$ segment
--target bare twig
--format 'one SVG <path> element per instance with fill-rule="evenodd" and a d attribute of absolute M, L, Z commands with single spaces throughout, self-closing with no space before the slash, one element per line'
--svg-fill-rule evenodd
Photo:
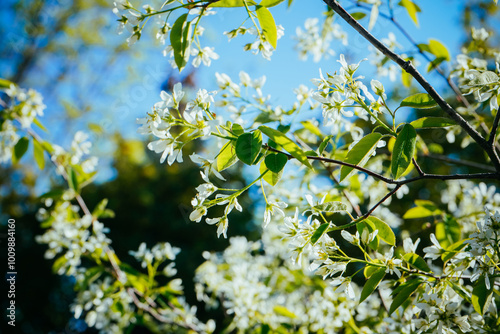
<path fill-rule="evenodd" d="M 487 171 L 495 172 L 495 169 L 491 166 L 471 161 L 464 160 L 451 158 L 447 156 L 443 155 L 431 154 L 419 154 L 419 156 L 423 157 L 442 161 L 450 163 L 455 164 L 481 169 Z"/>
<path fill-rule="evenodd" d="M 497 171 L 500 171 L 500 160 L 497 153 L 479 133 L 455 110 L 441 97 L 434 88 L 417 70 L 410 61 L 406 61 L 398 55 L 388 48 L 370 33 L 362 26 L 335 0 L 323 0 L 326 4 L 340 16 L 369 42 L 390 59 L 396 63 L 416 80 L 436 102 L 441 108 L 445 112 L 473 138 L 473 139 L 489 156 Z"/>
<path fill-rule="evenodd" d="M 426 173 L 424 173 L 415 159 L 416 158 L 412 158 L 412 161 L 420 176 L 422 176 Z"/>
<path fill-rule="evenodd" d="M 360 166 L 348 163 L 342 161 L 319 156 L 307 156 L 307 159 L 320 161 L 326 163 L 331 163 L 351 167 L 367 174 L 389 184 L 402 185 L 425 179 L 449 180 L 472 179 L 487 179 L 500 180 L 500 173 L 497 172 L 489 173 L 461 174 L 444 175 L 438 174 L 425 174 L 409 179 L 399 181 L 389 178 Z M 268 146 L 264 146 L 265 149 L 286 155 L 290 159 L 295 158 L 290 154 L 286 153 Z"/>
<path fill-rule="evenodd" d="M 500 119 L 500 110 L 497 110 L 497 112 L 494 120 L 493 123 L 491 131 L 489 135 L 488 143 L 492 146 L 494 145 Z"/>

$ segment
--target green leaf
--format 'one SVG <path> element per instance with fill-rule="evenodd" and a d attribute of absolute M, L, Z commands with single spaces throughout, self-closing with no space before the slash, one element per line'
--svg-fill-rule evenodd
<path fill-rule="evenodd" d="M 388 224 L 376 217 L 372 216 L 370 216 L 363 221 L 373 228 L 377 230 L 378 230 L 378 232 L 377 236 L 379 237 L 387 243 L 393 246 L 395 246 L 396 240 L 394 233 Z"/>
<path fill-rule="evenodd" d="M 414 280 L 407 282 L 403 284 L 402 285 L 400 290 L 396 297 L 394 298 L 389 311 L 389 315 L 393 313 L 400 306 L 416 291 L 422 282 L 420 279 L 414 279 Z"/>
<path fill-rule="evenodd" d="M 2 78 L 0 78 L 0 89 L 5 89 L 10 87 L 10 85 L 13 85 L 13 82 L 10 81 Z"/>
<path fill-rule="evenodd" d="M 187 13 L 178 17 L 174 24 L 170 33 L 170 42 L 173 50 L 175 63 L 179 69 L 179 73 L 185 67 L 189 58 L 190 53 L 191 33 L 191 22 L 187 21 L 188 14 Z"/>
<path fill-rule="evenodd" d="M 441 254 L 441 258 L 443 262 L 446 262 L 451 259 L 460 252 L 463 248 L 467 246 L 467 243 L 464 242 L 467 240 L 460 240 L 447 247 L 443 253 Z"/>
<path fill-rule="evenodd" d="M 277 30 L 275 22 L 273 17 L 270 11 L 265 7 L 261 6 L 257 6 L 256 13 L 262 29 L 263 33 L 267 40 L 273 47 L 275 50 L 277 47 Z"/>
<path fill-rule="evenodd" d="M 392 154 L 391 171 L 395 179 L 397 179 L 401 177 L 407 169 L 411 163 L 414 154 L 416 142 L 416 132 L 412 125 L 406 123 L 403 128 L 397 136 Z"/>
<path fill-rule="evenodd" d="M 321 155 L 327 146 L 329 142 L 333 137 L 333 135 L 328 135 L 330 136 L 325 137 L 321 143 L 318 149 L 319 154 Z"/>
<path fill-rule="evenodd" d="M 320 204 L 314 206 L 313 209 L 318 212 L 324 212 L 331 213 L 342 212 L 347 210 L 347 205 L 341 202 L 337 201 L 330 201 L 332 202 L 327 202 Z"/>
<path fill-rule="evenodd" d="M 219 171 L 220 172 L 236 163 L 237 159 L 235 147 L 234 145 L 234 141 L 228 141 L 222 148 L 217 158 L 216 167 L 218 172 Z"/>
<path fill-rule="evenodd" d="M 278 173 L 282 171 L 288 160 L 287 156 L 281 153 L 273 154 L 275 153 L 271 154 L 270 154 L 265 157 L 265 164 L 270 171 L 276 173 Z"/>
<path fill-rule="evenodd" d="M 286 0 L 262 0 L 260 4 L 262 6 L 269 8 L 277 5 L 285 1 Z"/>
<path fill-rule="evenodd" d="M 97 218 L 101 218 L 100 217 L 104 212 L 108 203 L 108 199 L 106 198 L 104 198 L 97 204 L 92 213 L 93 216 Z"/>
<path fill-rule="evenodd" d="M 488 85 L 498 83 L 499 79 L 499 77 L 495 72 L 489 71 L 485 71 L 476 76 L 467 83 L 468 86 L 475 87 Z"/>
<path fill-rule="evenodd" d="M 446 61 L 446 58 L 442 57 L 437 57 L 428 64 L 427 68 L 427 72 L 431 72 L 431 71 L 439 66 L 442 62 Z"/>
<path fill-rule="evenodd" d="M 320 238 L 325 234 L 330 225 L 330 223 L 324 223 L 318 227 L 311 237 L 310 241 L 312 245 L 315 245 Z"/>
<path fill-rule="evenodd" d="M 428 45 L 430 52 L 431 53 L 437 57 L 435 58 L 442 58 L 447 61 L 451 60 L 449 52 L 445 46 L 440 42 L 436 40 L 432 39 L 430 39 Z"/>
<path fill-rule="evenodd" d="M 14 147 L 13 152 L 12 161 L 13 163 L 17 163 L 23 156 L 26 152 L 29 146 L 29 139 L 25 137 L 21 137 L 18 141 Z"/>
<path fill-rule="evenodd" d="M 294 313 L 289 310 L 284 306 L 280 305 L 276 305 L 273 309 L 276 314 L 290 318 L 292 318 L 292 319 L 297 317 Z"/>
<path fill-rule="evenodd" d="M 251 165 L 255 162 L 261 150 L 262 142 L 262 136 L 260 130 L 255 130 L 257 131 L 242 134 L 237 139 L 235 148 L 237 157 L 246 164 Z"/>
<path fill-rule="evenodd" d="M 484 275 L 481 275 L 479 279 L 475 283 L 473 289 L 471 298 L 472 304 L 476 312 L 483 315 L 485 310 L 487 309 L 491 301 L 491 297 L 493 290 L 494 285 L 490 280 L 490 289 L 487 289 Z"/>
<path fill-rule="evenodd" d="M 405 8 L 407 11 L 410 17 L 418 28 L 419 25 L 418 18 L 417 16 L 417 13 L 421 11 L 419 7 L 413 2 L 409 0 L 401 0 L 398 5 L 399 5 Z"/>
<path fill-rule="evenodd" d="M 67 169 L 68 180 L 67 180 L 69 187 L 77 192 L 79 191 L 79 184 L 77 175 L 73 167 L 69 166 Z"/>
<path fill-rule="evenodd" d="M 280 146 L 289 153 L 295 158 L 308 167 L 312 168 L 305 154 L 301 148 L 280 131 L 270 128 L 266 126 L 260 126 L 259 129 L 273 141 Z"/>
<path fill-rule="evenodd" d="M 411 87 L 411 83 L 413 78 L 412 75 L 403 70 L 402 71 L 402 82 L 405 88 L 406 87 Z"/>
<path fill-rule="evenodd" d="M 42 146 L 38 141 L 34 140 L 33 142 L 34 146 L 34 158 L 40 170 L 43 170 L 45 166 L 45 163 L 44 150 Z"/>
<path fill-rule="evenodd" d="M 373 275 L 380 267 L 371 265 L 366 265 L 363 270 L 363 275 L 364 273 L 365 278 L 368 278 L 367 279 Z"/>
<path fill-rule="evenodd" d="M 423 93 L 420 93 L 413 95 L 406 98 L 402 101 L 399 107 L 411 107 L 417 109 L 428 109 L 437 106 L 437 104 L 429 94 Z"/>
<path fill-rule="evenodd" d="M 361 303 L 372 294 L 372 293 L 378 286 L 384 277 L 385 275 L 385 268 L 380 268 L 376 271 L 374 272 L 366 282 L 361 293 L 359 303 Z"/>
<path fill-rule="evenodd" d="M 350 14 L 354 19 L 358 21 L 364 18 L 365 16 L 366 18 L 366 13 L 360 12 L 353 12 L 355 13 L 350 13 Z"/>
<path fill-rule="evenodd" d="M 89 129 L 93 132 L 97 134 L 102 134 L 104 133 L 104 129 L 98 124 L 94 123 L 89 123 L 88 126 Z"/>
<path fill-rule="evenodd" d="M 362 236 L 365 229 L 369 232 L 367 233 L 373 233 L 375 230 L 374 226 L 371 225 L 364 221 L 363 221 L 356 224 L 356 228 L 360 236 Z M 378 234 L 368 245 L 370 248 L 376 251 L 379 249 L 380 241 L 380 237 L 379 239 Z"/>
<path fill-rule="evenodd" d="M 423 218 L 432 216 L 440 214 L 440 212 L 438 211 L 432 211 L 427 209 L 423 207 L 418 207 L 418 206 L 408 210 L 403 216 L 404 219 L 412 219 Z"/>
<path fill-rule="evenodd" d="M 355 144 L 352 148 L 347 154 L 344 162 L 360 166 L 360 167 L 364 166 L 371 156 L 376 149 L 378 142 L 382 136 L 380 133 L 371 133 L 362 138 L 359 142 Z M 342 166 L 341 169 L 340 182 L 355 172 L 354 168 L 346 166 Z"/>
<path fill-rule="evenodd" d="M 449 118 L 441 117 L 425 117 L 418 119 L 410 123 L 415 129 L 430 128 L 438 128 L 456 125 L 456 122 Z"/>
<path fill-rule="evenodd" d="M 220 0 L 209 5 L 209 7 L 243 7 L 244 5 L 244 0 Z M 255 2 L 251 0 L 247 0 L 248 5 L 256 5 L 256 3 Z"/>
<path fill-rule="evenodd" d="M 450 216 L 445 215 L 443 218 L 443 221 L 436 224 L 435 234 L 437 239 L 444 248 L 446 248 L 459 241 L 462 239 L 461 230 L 461 225 L 457 221 L 457 220 Z"/>
<path fill-rule="evenodd" d="M 302 121 L 301 123 L 304 127 L 306 129 L 312 133 L 318 136 L 318 137 L 322 137 L 323 135 L 320 129 L 310 121 Z"/>
<path fill-rule="evenodd" d="M 34 118 L 33 121 L 33 123 L 39 127 L 41 129 L 46 132 L 47 132 L 47 130 L 45 126 L 36 118 Z"/>
<path fill-rule="evenodd" d="M 409 253 L 404 255 L 404 260 L 408 263 L 414 268 L 425 272 L 430 272 L 430 268 L 429 267 L 423 258 L 418 255 L 414 253 Z"/>
<path fill-rule="evenodd" d="M 244 130 L 242 126 L 236 123 L 233 123 L 231 127 L 231 131 L 237 136 L 238 136 L 244 133 Z"/>
<path fill-rule="evenodd" d="M 281 177 L 283 173 L 283 169 L 281 172 L 277 173 L 276 173 L 269 171 L 263 176 L 264 181 L 265 181 L 272 186 L 274 186 L 277 184 Z M 268 170 L 267 166 L 265 165 L 265 161 L 263 161 L 260 165 L 260 166 L 259 170 L 261 174 Z"/>

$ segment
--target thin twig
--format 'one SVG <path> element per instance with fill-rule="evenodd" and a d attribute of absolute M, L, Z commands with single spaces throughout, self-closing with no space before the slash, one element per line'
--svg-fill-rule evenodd
<path fill-rule="evenodd" d="M 426 175 L 424 174 L 426 173 L 424 173 L 419 165 L 415 159 L 416 158 L 412 158 L 412 161 L 420 176 Z"/>
<path fill-rule="evenodd" d="M 358 217 L 362 215 L 362 213 L 359 207 L 359 205 L 353 203 L 355 202 L 351 200 L 351 199 L 346 189 L 343 189 L 342 192 L 344 196 L 351 206 L 355 212 Z M 335 176 L 330 168 L 324 162 L 323 165 L 328 172 L 330 176 L 330 177 L 334 182 L 336 185 L 340 186 L 340 183 Z M 304 142 L 297 136 L 294 135 L 294 137 L 297 141 L 300 144 L 309 150 L 312 150 L 312 148 Z"/>
<path fill-rule="evenodd" d="M 377 203 L 366 213 L 362 216 L 362 219 L 366 219 L 367 218 L 372 214 L 375 209 L 383 203 L 394 194 L 397 192 L 402 185 L 401 184 L 397 184 L 396 187 L 387 194 Z"/>
<path fill-rule="evenodd" d="M 500 171 L 500 160 L 496 152 L 481 135 L 477 130 L 472 127 L 465 119 L 444 100 L 434 88 L 419 72 L 410 61 L 406 61 L 387 47 L 370 33 L 362 26 L 335 0 L 323 0 L 326 4 L 340 16 L 369 42 L 390 59 L 396 63 L 419 83 L 444 111 L 473 138 L 476 143 L 488 154 L 497 171 Z"/>
<path fill-rule="evenodd" d="M 495 169 L 491 166 L 466 160 L 456 159 L 443 155 L 431 154 L 419 154 L 421 157 L 433 159 L 442 161 L 454 164 L 457 164 L 465 166 L 472 167 L 476 168 L 493 172 L 495 172 Z"/>
<path fill-rule="evenodd" d="M 493 122 L 492 128 L 489 136 L 488 143 L 492 146 L 494 145 L 498 127 L 500 120 L 500 110 L 497 110 L 497 112 L 495 118 Z"/>
<path fill-rule="evenodd" d="M 402 185 L 421 180 L 428 179 L 449 180 L 472 179 L 489 179 L 500 180 L 500 173 L 495 172 L 491 173 L 462 174 L 443 175 L 439 174 L 426 174 L 404 180 L 399 181 L 389 178 L 360 166 L 348 163 L 342 161 L 319 156 L 305 156 L 310 160 L 315 160 L 327 163 L 331 163 L 345 166 L 353 168 L 365 173 L 382 181 L 389 184 Z M 286 153 L 268 146 L 264 144 L 264 148 L 268 150 L 286 155 L 290 159 L 295 158 L 290 154 Z"/>

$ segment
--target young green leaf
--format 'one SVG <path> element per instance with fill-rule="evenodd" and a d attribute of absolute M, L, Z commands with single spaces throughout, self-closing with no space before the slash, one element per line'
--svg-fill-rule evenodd
<path fill-rule="evenodd" d="M 473 87 L 478 87 L 493 84 L 498 82 L 499 80 L 499 76 L 494 72 L 490 71 L 486 71 L 474 76 L 472 79 L 467 82 L 467 85 Z"/>
<path fill-rule="evenodd" d="M 270 11 L 266 7 L 262 6 L 257 6 L 256 13 L 262 29 L 263 33 L 267 40 L 273 47 L 275 50 L 277 47 L 277 28 L 273 17 Z"/>
<path fill-rule="evenodd" d="M 481 275 L 474 285 L 471 298 L 472 304 L 476 312 L 483 315 L 485 310 L 487 309 L 491 301 L 491 296 L 493 292 L 493 285 L 490 281 L 490 287 L 488 290 L 486 283 L 486 279 L 484 275 Z"/>
<path fill-rule="evenodd" d="M 217 158 L 216 167 L 219 172 L 233 165 L 237 160 L 236 152 L 234 144 L 234 141 L 228 141 L 222 148 Z"/>
<path fill-rule="evenodd" d="M 18 141 L 14 147 L 13 151 L 12 160 L 13 163 L 17 163 L 23 156 L 26 152 L 29 146 L 29 139 L 25 137 L 21 137 Z"/>
<path fill-rule="evenodd" d="M 270 128 L 266 126 L 260 126 L 259 129 L 273 141 L 280 146 L 289 153 L 295 158 L 308 167 L 312 168 L 308 160 L 306 155 L 301 148 L 280 131 Z"/>
<path fill-rule="evenodd" d="M 350 13 L 350 14 L 354 19 L 358 21 L 364 18 L 365 16 L 366 18 L 366 13 L 360 12 L 352 12 L 354 13 Z"/>
<path fill-rule="evenodd" d="M 77 192 L 79 191 L 79 185 L 78 178 L 76 172 L 73 167 L 69 166 L 67 169 L 68 180 L 67 180 L 69 187 Z"/>
<path fill-rule="evenodd" d="M 14 84 L 10 81 L 2 78 L 0 78 L 0 88 L 8 88 L 12 85 Z"/>
<path fill-rule="evenodd" d="M 407 11 L 410 17 L 418 28 L 419 24 L 417 14 L 419 12 L 421 12 L 420 8 L 413 2 L 409 0 L 401 0 L 398 5 L 399 5 L 405 8 Z"/>
<path fill-rule="evenodd" d="M 437 239 L 444 248 L 446 248 L 459 241 L 462 240 L 461 226 L 453 216 L 443 215 L 443 221 L 436 224 L 435 234 Z"/>
<path fill-rule="evenodd" d="M 412 75 L 403 70 L 402 71 L 402 82 L 404 87 L 411 87 L 411 85 L 413 77 Z"/>
<path fill-rule="evenodd" d="M 391 314 L 409 298 L 418 288 L 422 282 L 420 279 L 415 279 L 413 280 L 405 283 L 400 286 L 399 292 L 395 298 L 394 298 L 389 311 L 389 315 Z"/>
<path fill-rule="evenodd" d="M 355 144 L 352 148 L 347 154 L 344 162 L 360 166 L 360 167 L 364 166 L 375 150 L 376 150 L 378 142 L 382 136 L 380 133 L 371 133 L 362 138 L 359 142 Z M 342 166 L 341 169 L 340 182 L 346 178 L 356 171 L 352 167 Z"/>
<path fill-rule="evenodd" d="M 456 122 L 449 118 L 441 117 L 425 117 L 418 119 L 410 123 L 415 129 L 432 128 L 438 128 L 456 125 Z"/>
<path fill-rule="evenodd" d="M 425 272 L 430 272 L 430 268 L 429 267 L 423 258 L 418 255 L 414 253 L 409 253 L 404 255 L 404 260 L 408 263 L 414 268 Z"/>
<path fill-rule="evenodd" d="M 275 6 L 285 1 L 286 0 L 262 0 L 260 3 L 260 5 L 268 8 Z"/>
<path fill-rule="evenodd" d="M 209 7 L 242 7 L 245 5 L 244 0 L 219 0 L 219 1 L 209 4 Z M 255 2 L 251 0 L 247 0 L 247 4 L 250 5 L 256 5 L 256 3 Z"/>
<path fill-rule="evenodd" d="M 178 17 L 174 24 L 170 33 L 170 40 L 174 55 L 174 59 L 177 66 L 180 72 L 184 68 L 187 63 L 190 54 L 191 34 L 191 22 L 187 21 L 187 13 Z"/>
<path fill-rule="evenodd" d="M 237 136 L 238 136 L 244 133 L 244 130 L 242 126 L 236 123 L 233 123 L 231 127 L 231 131 Z"/>
<path fill-rule="evenodd" d="M 428 46 L 431 53 L 437 57 L 435 58 L 442 58 L 447 61 L 451 60 L 449 52 L 445 46 L 440 42 L 436 40 L 430 38 Z"/>
<path fill-rule="evenodd" d="M 246 164 L 251 165 L 255 162 L 261 150 L 262 142 L 262 136 L 260 131 L 256 129 L 256 131 L 243 134 L 239 136 L 236 142 L 236 154 L 239 159 Z"/>
<path fill-rule="evenodd" d="M 416 132 L 412 125 L 406 123 L 403 128 L 397 136 L 392 154 L 391 171 L 395 179 L 397 179 L 401 177 L 407 169 L 411 163 L 414 154 L 416 142 Z"/>
<path fill-rule="evenodd" d="M 347 210 L 347 205 L 341 202 L 337 201 L 330 201 L 332 202 L 327 202 L 320 204 L 314 206 L 313 209 L 318 212 L 324 212 L 331 213 L 342 212 Z"/>
<path fill-rule="evenodd" d="M 366 282 L 361 293 L 359 303 L 361 303 L 372 294 L 372 293 L 378 286 L 384 277 L 385 275 L 385 268 L 380 268 L 376 271 L 374 272 Z"/>
<path fill-rule="evenodd" d="M 377 236 L 379 237 L 387 243 L 393 246 L 395 246 L 396 242 L 396 239 L 394 233 L 388 224 L 376 217 L 372 216 L 370 216 L 363 221 L 373 228 L 377 230 L 378 230 L 378 232 Z"/>
<path fill-rule="evenodd" d="M 280 305 L 276 305 L 273 309 L 276 314 L 287 317 L 292 319 L 297 317 L 296 315 L 287 308 L 284 306 Z"/>
<path fill-rule="evenodd" d="M 38 141 L 34 140 L 33 142 L 34 146 L 33 155 L 34 153 L 34 158 L 40 170 L 43 170 L 45 166 L 44 151 L 43 147 L 42 146 Z"/>
<path fill-rule="evenodd" d="M 400 107 L 411 107 L 417 109 L 428 109 L 437 106 L 437 104 L 429 94 L 423 93 L 420 93 L 413 95 L 406 98 L 401 102 Z"/>
<path fill-rule="evenodd" d="M 306 129 L 312 133 L 316 135 L 321 138 L 323 135 L 320 129 L 310 121 L 302 121 L 301 123 L 304 127 Z"/>
<path fill-rule="evenodd" d="M 319 154 L 321 155 L 327 146 L 329 142 L 333 137 L 333 135 L 328 135 L 328 136 L 324 138 L 320 145 L 318 149 Z"/>
<path fill-rule="evenodd" d="M 325 234 L 330 225 L 330 223 L 325 223 L 321 225 L 320 225 L 311 237 L 310 241 L 312 245 L 315 245 L 320 238 Z"/>
<path fill-rule="evenodd" d="M 288 160 L 287 156 L 281 153 L 273 154 L 275 153 L 271 154 L 270 154 L 265 157 L 265 164 L 270 171 L 276 173 L 278 173 L 282 171 Z"/>
<path fill-rule="evenodd" d="M 272 172 L 269 170 L 265 175 L 264 173 L 263 180 L 265 181 L 272 186 L 275 186 L 281 178 L 281 177 L 283 173 L 283 169 L 281 172 L 277 173 Z M 261 174 L 268 170 L 267 166 L 266 165 L 264 160 L 260 165 L 259 171 Z"/>

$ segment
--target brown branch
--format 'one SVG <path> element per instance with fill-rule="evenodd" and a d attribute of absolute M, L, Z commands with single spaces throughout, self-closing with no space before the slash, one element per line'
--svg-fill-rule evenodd
<path fill-rule="evenodd" d="M 369 42 L 390 59 L 396 63 L 416 80 L 436 102 L 441 108 L 445 112 L 473 138 L 476 143 L 488 154 L 497 171 L 500 171 L 500 160 L 496 152 L 480 134 L 455 110 L 441 97 L 433 87 L 417 70 L 410 61 L 406 61 L 398 55 L 388 48 L 370 33 L 362 26 L 335 0 L 323 0 L 326 4 L 340 16 Z"/>
<path fill-rule="evenodd" d="M 488 143 L 492 146 L 495 144 L 495 140 L 500 120 L 500 110 L 497 110 L 497 112 L 494 120 L 493 123 L 491 131 L 489 135 Z"/>
<path fill-rule="evenodd" d="M 472 179 L 489 179 L 500 180 L 500 173 L 495 172 L 491 173 L 462 174 L 445 175 L 437 174 L 426 174 L 424 173 L 416 177 L 399 181 L 389 178 L 360 166 L 348 163 L 342 161 L 319 156 L 305 156 L 310 160 L 315 160 L 327 163 L 331 163 L 350 167 L 365 173 L 382 181 L 389 184 L 402 185 L 417 181 L 426 179 L 449 180 Z M 295 158 L 290 154 L 286 153 L 268 146 L 264 144 L 263 148 L 268 150 L 286 155 L 290 159 Z"/>

